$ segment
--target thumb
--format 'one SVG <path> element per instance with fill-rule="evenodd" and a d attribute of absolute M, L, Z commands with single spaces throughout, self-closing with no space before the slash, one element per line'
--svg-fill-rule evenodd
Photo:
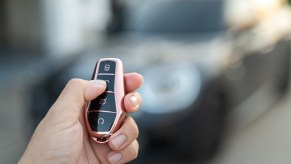
<path fill-rule="evenodd" d="M 92 100 L 103 93 L 105 91 L 106 87 L 106 82 L 102 80 L 96 80 L 88 81 L 80 79 L 73 79 L 69 81 L 57 100 L 50 110 L 51 111 L 55 110 L 59 112 L 64 112 L 68 114 L 77 114 L 78 117 L 80 113 L 84 108 L 84 104 L 87 102 Z"/>

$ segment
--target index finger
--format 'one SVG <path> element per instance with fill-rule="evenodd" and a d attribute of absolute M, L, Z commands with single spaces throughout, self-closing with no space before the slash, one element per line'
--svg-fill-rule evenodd
<path fill-rule="evenodd" d="M 141 75 L 137 73 L 126 73 L 128 74 L 124 74 L 124 75 L 125 91 L 127 92 L 131 92 L 137 90 L 142 84 L 144 80 L 142 75 Z"/>

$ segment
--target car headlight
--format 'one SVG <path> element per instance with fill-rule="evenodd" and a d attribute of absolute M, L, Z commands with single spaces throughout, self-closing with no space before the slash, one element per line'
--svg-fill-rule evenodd
<path fill-rule="evenodd" d="M 157 114 L 177 112 L 178 111 L 187 109 L 197 98 L 201 89 L 201 77 L 199 72 L 196 67 L 191 63 L 181 63 L 169 64 L 165 65 L 165 64 L 160 65 L 158 64 L 146 69 L 142 73 L 145 79 L 145 82 L 143 86 L 139 91 L 143 98 L 143 104 L 142 111 L 148 113 Z"/>

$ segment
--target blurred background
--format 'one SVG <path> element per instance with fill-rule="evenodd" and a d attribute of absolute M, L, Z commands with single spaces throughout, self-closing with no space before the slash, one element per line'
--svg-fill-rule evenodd
<path fill-rule="evenodd" d="M 288 0 L 25 0 L 1 0 L 0 5 L 0 154 L 0 163 L 15 163 L 21 155 L 35 128 L 59 94 L 69 79 L 78 78 L 90 79 L 96 61 L 103 57 L 117 57 L 123 60 L 126 72 L 139 72 L 146 78 L 143 87 L 139 89 L 144 101 L 141 111 L 132 115 L 136 120 L 140 129 L 140 150 L 139 157 L 131 163 L 181 163 L 224 164 L 291 163 L 291 157 L 291 119 L 290 72 L 291 36 L 291 9 Z"/>

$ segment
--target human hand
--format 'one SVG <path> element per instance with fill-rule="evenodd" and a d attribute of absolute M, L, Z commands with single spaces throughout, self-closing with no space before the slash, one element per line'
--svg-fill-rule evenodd
<path fill-rule="evenodd" d="M 100 144 L 92 140 L 88 135 L 85 124 L 83 111 L 86 103 L 94 99 L 105 91 L 106 87 L 106 82 L 97 80 L 89 81 L 78 79 L 71 79 L 68 83 L 55 103 L 50 109 L 45 117 L 40 123 L 36 129 L 24 153 L 18 163 L 27 163 L 31 164 L 36 163 L 115 163 L 126 163 L 136 158 L 139 146 L 136 139 L 138 136 L 138 129 L 134 120 L 129 116 L 126 117 L 124 122 L 120 129 L 111 136 L 108 144 Z M 141 86 L 143 82 L 143 77 L 136 73 L 124 74 L 125 89 L 127 94 L 124 99 L 124 104 L 126 112 L 135 112 L 140 108 L 142 101 L 141 97 L 135 90 Z"/>

